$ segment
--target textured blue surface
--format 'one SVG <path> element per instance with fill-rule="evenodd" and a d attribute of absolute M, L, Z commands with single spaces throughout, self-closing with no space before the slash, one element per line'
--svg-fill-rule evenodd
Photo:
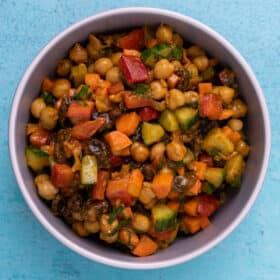
<path fill-rule="evenodd" d="M 277 145 L 280 141 L 279 111 L 280 105 L 279 91 L 280 85 L 280 0 L 274 0 L 213 0 L 133 1 L 109 1 L 71 0 L 66 1 L 52 0 L 39 1 L 27 0 L 0 0 L 0 120 L 0 264 L 0 280 L 13 280 L 26 279 L 30 280 L 53 279 L 93 279 L 101 277 L 105 279 L 216 279 L 280 279 L 280 174 L 280 149 Z M 206 254 L 187 263 L 170 268 L 146 272 L 142 271 L 130 271 L 113 268 L 89 261 L 66 248 L 44 230 L 28 208 L 19 191 L 8 160 L 8 141 L 7 136 L 9 108 L 17 85 L 24 71 L 38 51 L 55 35 L 71 24 L 85 17 L 110 8 L 133 6 L 152 6 L 174 10 L 192 16 L 213 28 L 230 41 L 246 58 L 256 74 L 264 91 L 271 117 L 273 140 L 270 166 L 262 192 L 250 213 L 242 223 L 226 240 Z"/>

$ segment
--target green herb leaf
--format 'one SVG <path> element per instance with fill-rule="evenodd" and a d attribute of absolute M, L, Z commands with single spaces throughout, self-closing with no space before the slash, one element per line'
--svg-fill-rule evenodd
<path fill-rule="evenodd" d="M 120 206 L 113 210 L 113 211 L 110 215 L 108 220 L 109 224 L 112 224 L 115 219 L 119 216 L 124 209 L 125 207 L 122 203 Z"/>
<path fill-rule="evenodd" d="M 167 57 L 171 59 L 176 59 L 180 60 L 182 58 L 183 52 L 182 48 L 175 46 L 177 47 L 172 48 L 172 50 L 170 54 L 170 57 Z"/>
<path fill-rule="evenodd" d="M 184 161 L 180 161 L 176 162 L 176 167 L 185 167 L 186 165 Z"/>
<path fill-rule="evenodd" d="M 85 97 L 86 97 L 89 87 L 87 85 L 83 85 L 79 92 L 72 98 L 76 100 L 81 100 Z"/>
<path fill-rule="evenodd" d="M 134 93 L 137 95 L 143 95 L 148 92 L 150 91 L 150 86 L 149 84 L 141 83 L 137 83 L 136 85 L 135 83 Z"/>
<path fill-rule="evenodd" d="M 55 104 L 55 99 L 52 95 L 52 94 L 46 91 L 42 91 L 40 97 L 43 98 L 44 102 L 48 105 L 52 105 L 51 106 Z"/>
<path fill-rule="evenodd" d="M 208 194 L 212 194 L 215 190 L 215 188 L 212 184 L 208 183 L 206 184 L 205 184 L 203 188 L 204 192 Z"/>
<path fill-rule="evenodd" d="M 38 148 L 31 146 L 30 145 L 27 149 L 29 150 L 38 157 L 48 157 L 49 155 L 43 151 Z"/>
<path fill-rule="evenodd" d="M 158 167 L 159 170 L 163 168 L 164 161 L 163 158 L 160 158 L 159 162 Z"/>

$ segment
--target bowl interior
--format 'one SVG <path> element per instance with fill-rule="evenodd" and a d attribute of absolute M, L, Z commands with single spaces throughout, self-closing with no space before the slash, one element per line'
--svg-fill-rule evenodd
<path fill-rule="evenodd" d="M 125 9 L 109 12 L 89 18 L 71 27 L 57 37 L 40 53 L 26 73 L 18 89 L 11 112 L 10 135 L 10 143 L 11 157 L 17 180 L 28 203 L 35 214 L 47 229 L 65 244 L 85 256 L 110 265 L 131 268 L 153 268 L 171 265 L 193 258 L 214 245 L 228 234 L 241 219 L 250 207 L 257 193 L 256 188 L 260 189 L 261 181 L 260 177 L 265 171 L 264 163 L 268 157 L 267 142 L 266 113 L 261 94 L 254 77 L 242 60 L 238 60 L 239 56 L 231 46 L 209 29 L 192 19 L 170 12 L 153 9 L 135 8 L 137 9 Z M 177 240 L 173 245 L 155 255 L 144 258 L 135 258 L 86 239 L 79 238 L 58 219 L 53 216 L 45 205 L 39 198 L 33 185 L 33 178 L 26 166 L 24 154 L 25 144 L 25 126 L 29 117 L 29 108 L 32 101 L 38 94 L 43 77 L 51 74 L 54 70 L 58 60 L 66 55 L 67 50 L 76 42 L 85 40 L 90 32 L 97 33 L 132 27 L 131 21 L 135 27 L 146 24 L 155 25 L 163 22 L 170 25 L 188 41 L 199 45 L 206 49 L 209 53 L 231 67 L 237 74 L 242 94 L 249 106 L 249 111 L 247 121 L 248 128 L 247 133 L 251 147 L 251 153 L 246 166 L 245 174 L 240 192 L 215 215 L 212 225 L 202 232 L 192 237 Z"/>

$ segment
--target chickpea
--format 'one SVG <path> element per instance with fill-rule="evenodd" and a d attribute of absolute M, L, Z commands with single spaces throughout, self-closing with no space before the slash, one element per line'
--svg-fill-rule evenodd
<path fill-rule="evenodd" d="M 103 57 L 104 58 L 99 58 L 95 63 L 95 71 L 101 75 L 105 75 L 108 71 L 110 69 L 113 67 L 113 63 L 112 62 L 109 58 Z"/>
<path fill-rule="evenodd" d="M 174 68 L 175 71 L 181 68 L 182 66 L 181 62 L 178 60 L 174 60 L 170 62 L 173 64 Z"/>
<path fill-rule="evenodd" d="M 102 49 L 102 45 L 100 40 L 94 35 L 93 34 L 89 34 L 89 44 L 94 48 L 97 50 L 98 50 Z"/>
<path fill-rule="evenodd" d="M 132 158 L 138 162 L 143 162 L 147 160 L 149 156 L 149 149 L 143 144 L 139 142 L 136 142 L 132 144 L 131 149 L 131 154 Z"/>
<path fill-rule="evenodd" d="M 178 107 L 183 106 L 185 103 L 185 96 L 182 91 L 181 91 L 177 89 L 171 89 L 168 93 L 165 98 L 167 107 L 172 110 L 174 110 Z"/>
<path fill-rule="evenodd" d="M 242 140 L 238 142 L 236 146 L 236 151 L 240 153 L 243 157 L 247 157 L 250 151 L 250 146 L 243 141 Z"/>
<path fill-rule="evenodd" d="M 85 75 L 87 72 L 87 66 L 85 64 L 81 63 L 81 64 L 74 66 L 71 69 L 70 77 L 72 81 L 73 82 L 75 87 L 77 87 L 81 84 L 84 83 L 84 79 Z"/>
<path fill-rule="evenodd" d="M 118 66 L 121 55 L 122 57 L 122 52 L 115 52 L 117 53 L 113 53 L 111 56 L 111 60 L 114 66 Z"/>
<path fill-rule="evenodd" d="M 165 150 L 166 148 L 164 143 L 163 142 L 159 142 L 159 143 L 154 144 L 151 149 L 150 152 L 150 158 L 152 162 L 154 159 L 158 159 L 164 157 Z"/>
<path fill-rule="evenodd" d="M 229 119 L 228 126 L 235 131 L 239 131 L 238 132 L 242 130 L 243 126 L 243 122 L 241 120 L 237 119 L 231 119 L 230 121 Z"/>
<path fill-rule="evenodd" d="M 195 64 L 191 63 L 192 64 L 188 64 L 183 67 L 189 72 L 189 73 L 191 77 L 195 77 L 198 76 L 199 73 L 198 70 L 197 66 Z"/>
<path fill-rule="evenodd" d="M 52 94 L 57 98 L 61 98 L 69 93 L 71 86 L 71 84 L 69 80 L 65 79 L 58 79 L 54 82 L 52 90 Z"/>
<path fill-rule="evenodd" d="M 86 216 L 88 221 L 93 222 L 95 222 L 97 219 L 97 211 L 95 206 L 93 204 L 87 211 L 87 216 Z"/>
<path fill-rule="evenodd" d="M 121 243 L 125 245 L 134 247 L 139 243 L 139 239 L 137 235 L 132 229 L 122 228 L 119 233 L 119 239 Z"/>
<path fill-rule="evenodd" d="M 105 233 L 101 231 L 99 235 L 99 238 L 104 241 L 110 244 L 111 244 L 117 241 L 118 239 L 118 232 L 117 232 L 112 236 Z"/>
<path fill-rule="evenodd" d="M 187 53 L 189 57 L 195 58 L 196 57 L 205 55 L 205 54 L 204 50 L 201 47 L 194 45 L 192 46 L 187 49 Z"/>
<path fill-rule="evenodd" d="M 171 63 L 166 59 L 161 59 L 155 64 L 154 71 L 154 75 L 156 79 L 166 79 L 172 75 L 174 70 L 174 65 Z"/>
<path fill-rule="evenodd" d="M 158 101 L 152 100 L 151 103 L 151 107 L 155 109 L 156 111 L 163 112 L 166 108 L 166 103 L 163 99 L 163 101 Z"/>
<path fill-rule="evenodd" d="M 203 56 L 199 56 L 194 58 L 193 62 L 197 67 L 199 71 L 203 71 L 207 69 L 208 65 L 208 59 L 204 54 Z"/>
<path fill-rule="evenodd" d="M 167 43 L 171 43 L 172 41 L 173 36 L 173 32 L 171 27 L 167 25 L 161 24 L 157 29 L 155 35 L 159 42 Z"/>
<path fill-rule="evenodd" d="M 235 94 L 235 90 L 232 88 L 225 86 L 217 86 L 213 88 L 213 93 L 221 96 L 222 99 L 225 104 L 229 104 L 231 103 L 233 98 Z"/>
<path fill-rule="evenodd" d="M 93 222 L 86 221 L 85 223 L 84 221 L 84 228 L 90 233 L 95 233 L 99 232 L 100 228 L 99 223 L 97 221 Z"/>
<path fill-rule="evenodd" d="M 53 200 L 58 192 L 58 189 L 54 187 L 54 186 L 51 182 L 49 175 L 45 174 L 41 174 L 37 176 L 36 177 L 34 181 L 36 186 L 37 186 L 38 192 L 41 197 L 46 200 Z"/>
<path fill-rule="evenodd" d="M 183 41 L 182 37 L 177 33 L 174 33 L 173 36 L 173 43 L 178 46 L 181 47 L 183 47 Z"/>
<path fill-rule="evenodd" d="M 184 92 L 185 102 L 186 104 L 193 105 L 198 104 L 198 99 L 199 101 L 198 94 L 198 93 L 194 91 L 186 91 L 188 92 Z"/>
<path fill-rule="evenodd" d="M 163 99 L 168 92 L 167 86 L 165 86 L 163 85 L 165 84 L 158 80 L 154 81 L 150 84 L 152 93 L 152 97 L 157 100 L 159 100 Z"/>
<path fill-rule="evenodd" d="M 187 153 L 187 150 L 185 146 L 181 143 L 176 141 L 173 141 L 166 145 L 166 147 L 167 155 L 170 160 L 176 161 L 180 161 L 184 159 Z"/>
<path fill-rule="evenodd" d="M 135 232 L 142 232 L 140 233 L 147 232 L 150 228 L 150 219 L 146 216 L 142 214 L 138 213 L 135 213 L 133 217 L 132 224 L 133 229 L 137 231 Z"/>
<path fill-rule="evenodd" d="M 43 98 L 37 98 L 32 102 L 31 107 L 31 111 L 32 115 L 36 118 L 39 118 L 40 116 L 41 111 L 46 107 L 46 105 Z"/>
<path fill-rule="evenodd" d="M 57 123 L 58 117 L 58 112 L 55 108 L 47 106 L 41 111 L 40 116 L 40 123 L 44 129 L 50 130 L 54 129 Z"/>
<path fill-rule="evenodd" d="M 232 104 L 233 116 L 231 117 L 236 118 L 244 117 L 247 113 L 247 107 L 245 103 L 241 100 L 239 99 L 235 99 L 237 100 L 234 100 Z"/>
<path fill-rule="evenodd" d="M 91 234 L 86 230 L 87 229 L 83 226 L 85 225 L 81 222 L 76 222 L 72 224 L 72 227 L 75 232 L 80 236 L 82 237 L 86 237 Z"/>
<path fill-rule="evenodd" d="M 70 59 L 76 63 L 77 64 L 83 63 L 87 62 L 88 58 L 88 55 L 87 50 L 78 43 L 76 43 L 70 51 L 69 54 Z"/>
<path fill-rule="evenodd" d="M 113 67 L 107 71 L 106 76 L 106 80 L 111 81 L 109 82 L 115 83 L 121 80 L 121 78 L 120 69 L 116 66 Z"/>
<path fill-rule="evenodd" d="M 57 65 L 56 72 L 58 76 L 64 77 L 69 75 L 71 68 L 72 65 L 71 60 L 67 59 L 63 59 L 59 61 Z"/>
<path fill-rule="evenodd" d="M 151 203 L 154 199 L 155 201 L 155 194 L 152 189 L 151 184 L 152 183 L 144 182 L 139 197 L 140 202 L 144 204 L 146 204 Z"/>
<path fill-rule="evenodd" d="M 119 223 L 117 219 L 116 219 L 110 224 L 109 225 L 108 218 L 109 220 L 109 215 L 103 214 L 100 219 L 100 230 L 107 235 L 109 235 L 118 227 Z"/>

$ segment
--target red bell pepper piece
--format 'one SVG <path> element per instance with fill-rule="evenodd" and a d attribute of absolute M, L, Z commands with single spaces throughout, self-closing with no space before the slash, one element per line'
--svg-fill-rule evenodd
<path fill-rule="evenodd" d="M 142 109 L 141 110 L 139 114 L 143 122 L 144 121 L 148 121 L 156 119 L 158 119 L 160 115 L 160 113 L 154 109 L 150 107 L 145 107 Z"/>
<path fill-rule="evenodd" d="M 152 104 L 152 99 L 147 96 L 143 95 L 136 95 L 129 91 L 125 91 L 124 93 L 123 91 L 124 100 L 125 104 L 128 109 L 132 109 L 144 107 L 151 106 Z"/>
<path fill-rule="evenodd" d="M 212 94 L 204 94 L 200 96 L 200 102 L 199 100 L 200 106 L 200 114 L 202 117 L 206 117 L 210 119 L 211 120 L 218 120 L 221 115 L 223 110 L 222 101 L 220 97 L 216 95 Z"/>
<path fill-rule="evenodd" d="M 80 103 L 76 101 L 73 101 L 69 106 L 66 116 L 70 119 L 73 124 L 77 124 L 77 123 L 86 121 L 90 120 L 94 107 L 94 103 L 91 101 Z"/>
<path fill-rule="evenodd" d="M 53 185 L 57 188 L 66 188 L 70 187 L 72 183 L 74 178 L 74 174 L 72 171 L 71 167 L 65 164 L 60 164 L 56 163 L 52 166 L 51 173 L 51 181 Z"/>
<path fill-rule="evenodd" d="M 51 132 L 47 130 L 40 128 L 36 130 L 31 134 L 29 139 L 31 144 L 36 147 L 40 147 L 44 145 L 48 145 L 50 142 L 50 140 Z"/>
<path fill-rule="evenodd" d="M 122 37 L 118 40 L 118 46 L 123 49 L 133 49 L 138 50 L 144 47 L 144 33 L 143 29 L 135 29 L 128 34 Z"/>
<path fill-rule="evenodd" d="M 80 140 L 86 140 L 88 139 L 96 133 L 98 129 L 99 129 L 103 126 L 105 122 L 105 118 L 98 118 L 96 119 L 91 121 L 87 121 L 76 125 L 72 128 L 72 137 L 77 139 Z"/>
<path fill-rule="evenodd" d="M 198 198 L 199 200 L 197 208 L 197 212 L 199 215 L 208 217 L 212 215 L 217 209 L 219 205 L 219 204 L 217 200 L 214 196 L 210 195 L 203 195 Z"/>
<path fill-rule="evenodd" d="M 132 56 L 122 55 L 119 61 L 119 66 L 128 84 L 132 84 L 145 81 L 149 78 L 148 75 L 148 71 L 145 66 L 140 57 Z"/>
<path fill-rule="evenodd" d="M 98 172 L 98 178 L 97 182 L 94 186 L 93 189 L 93 199 L 96 200 L 104 200 L 106 187 L 109 179 L 109 173 L 108 171 L 100 170 Z"/>

